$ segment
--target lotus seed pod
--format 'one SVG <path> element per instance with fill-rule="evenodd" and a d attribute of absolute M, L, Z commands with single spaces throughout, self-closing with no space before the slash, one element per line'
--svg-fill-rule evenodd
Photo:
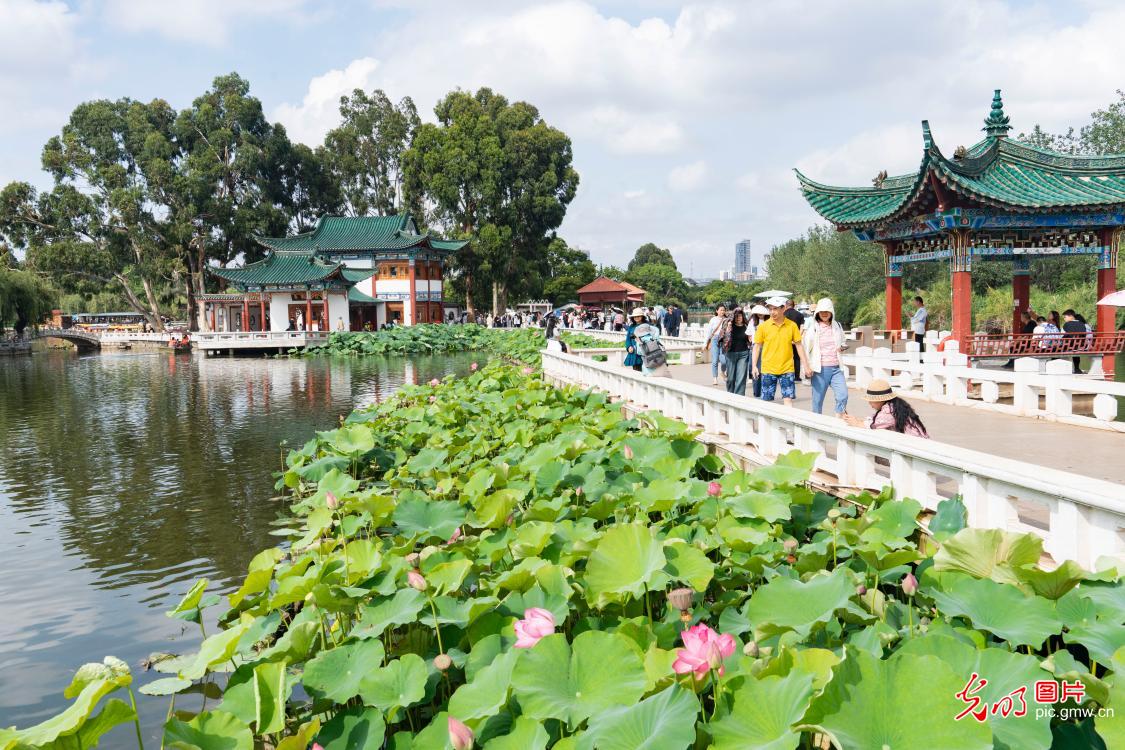
<path fill-rule="evenodd" d="M 671 591 L 667 594 L 668 601 L 671 606 L 683 612 L 691 609 L 693 601 L 693 591 L 689 588 L 678 588 Z"/>
<path fill-rule="evenodd" d="M 933 621 L 928 617 L 922 617 L 919 622 L 921 627 L 925 628 Z"/>
<path fill-rule="evenodd" d="M 434 658 L 434 664 L 435 668 L 442 672 L 444 672 L 448 670 L 452 664 L 451 658 L 446 653 L 441 653 Z"/>
<path fill-rule="evenodd" d="M 412 567 L 417 568 L 420 560 L 420 555 L 417 553 L 411 553 L 406 555 L 404 559 L 406 563 Z"/>
<path fill-rule="evenodd" d="M 760 650 L 757 641 L 751 640 L 743 648 L 744 655 L 751 657 L 758 657 Z"/>

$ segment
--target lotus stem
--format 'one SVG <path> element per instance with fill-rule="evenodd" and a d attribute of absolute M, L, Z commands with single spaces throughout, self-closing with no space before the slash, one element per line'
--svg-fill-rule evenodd
<path fill-rule="evenodd" d="M 130 698 L 130 703 L 134 712 L 134 723 L 139 750 L 144 750 L 143 738 L 139 718 L 139 711 L 138 713 L 134 692 L 130 685 L 126 687 Z"/>
<path fill-rule="evenodd" d="M 436 608 L 432 598 L 427 592 L 427 600 L 434 618 L 434 627 L 439 649 L 439 653 L 445 653 L 445 650 L 442 641 Z"/>

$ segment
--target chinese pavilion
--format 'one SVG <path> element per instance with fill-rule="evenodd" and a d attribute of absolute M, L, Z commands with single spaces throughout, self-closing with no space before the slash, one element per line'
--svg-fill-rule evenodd
<path fill-rule="evenodd" d="M 628 315 L 630 305 L 644 305 L 646 291 L 626 282 L 616 281 L 605 276 L 601 276 L 576 291 L 580 305 L 620 304 Z"/>
<path fill-rule="evenodd" d="M 923 155 L 918 171 L 890 178 L 882 171 L 869 187 L 834 187 L 815 182 L 796 171 L 802 193 L 814 209 L 840 230 L 852 230 L 859 239 L 878 243 L 884 251 L 886 284 L 886 329 L 902 328 L 902 268 L 909 263 L 949 261 L 952 279 L 952 336 L 966 354 L 998 349 L 983 336 L 973 336 L 971 313 L 971 276 L 974 259 L 1007 260 L 1012 264 L 1013 334 L 1004 336 L 1012 353 L 1020 353 L 1019 315 L 1029 308 L 1029 262 L 1032 257 L 1086 255 L 1097 257 L 1097 299 L 1115 290 L 1117 258 L 1125 233 L 1125 155 L 1075 156 L 1046 150 L 1009 138 L 1009 118 L 1004 112 L 1000 92 L 996 89 L 981 141 L 967 148 L 958 146 L 951 159 L 944 156 L 934 141 L 927 121 L 922 121 Z M 1114 333 L 1115 308 L 1099 307 L 1096 320 L 1097 340 L 1085 351 L 1103 354 L 1103 370 L 1112 379 L 1113 353 L 1119 349 L 1121 336 Z"/>
<path fill-rule="evenodd" d="M 375 329 L 386 323 L 410 325 L 417 322 L 441 322 L 443 314 L 443 286 L 447 258 L 467 242 L 442 240 L 418 231 L 409 214 L 390 216 L 360 217 L 321 217 L 313 231 L 282 238 L 256 238 L 269 251 L 264 259 L 238 268 L 210 268 L 210 272 L 239 290 L 240 294 L 204 295 L 200 327 L 209 330 L 285 330 L 291 326 L 304 330 Z"/>

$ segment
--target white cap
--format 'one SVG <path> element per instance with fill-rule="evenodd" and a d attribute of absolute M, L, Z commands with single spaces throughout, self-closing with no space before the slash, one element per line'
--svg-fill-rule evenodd
<path fill-rule="evenodd" d="M 750 311 L 751 315 L 758 315 L 765 316 L 770 314 L 767 308 L 760 304 L 755 304 Z"/>
<path fill-rule="evenodd" d="M 767 299 L 765 303 L 767 307 L 783 307 L 786 303 L 786 298 L 779 296 L 775 296 Z"/>

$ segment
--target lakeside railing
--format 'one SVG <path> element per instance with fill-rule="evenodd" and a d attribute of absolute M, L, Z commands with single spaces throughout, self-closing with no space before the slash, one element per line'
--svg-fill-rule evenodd
<path fill-rule="evenodd" d="M 1107 381 L 1094 377 L 1073 375 L 1071 359 L 1044 360 L 1030 357 L 1015 359 L 1013 370 L 970 367 L 967 356 L 956 352 L 914 351 L 893 354 L 888 348 L 859 347 L 854 353 L 843 354 L 842 360 L 851 370 L 854 384 L 861 388 L 877 378 L 887 380 L 908 398 L 918 397 L 939 403 L 977 408 L 1003 413 L 1125 432 L 1125 423 L 1117 422 L 1119 398 L 1125 397 L 1125 383 Z M 1075 413 L 1076 397 L 1088 397 L 1091 416 Z"/>
<path fill-rule="evenodd" d="M 203 350 L 298 348 L 326 343 L 330 334 L 328 331 L 251 331 L 249 332 L 196 332 L 191 334 L 193 346 Z"/>
<path fill-rule="evenodd" d="M 656 378 L 570 354 L 543 352 L 543 375 L 552 382 L 600 390 L 639 409 L 655 410 L 705 431 L 755 462 L 768 463 L 791 449 L 816 452 L 816 470 L 841 490 L 879 490 L 891 484 L 899 496 L 911 496 L 931 510 L 944 498 L 960 495 L 967 508 L 971 526 L 1037 533 L 1044 539 L 1044 549 L 1056 562 L 1071 559 L 1090 569 L 1102 555 L 1125 559 L 1125 493 L 1120 485 L 934 441 L 885 431 L 849 427 L 838 419 L 667 378 Z"/>

